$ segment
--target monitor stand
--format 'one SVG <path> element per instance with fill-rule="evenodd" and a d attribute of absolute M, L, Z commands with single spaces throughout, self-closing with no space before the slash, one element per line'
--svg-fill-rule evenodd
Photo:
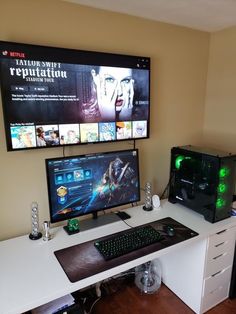
<path fill-rule="evenodd" d="M 96 212 L 91 215 L 93 215 L 92 219 L 87 219 L 79 221 L 79 227 L 78 229 L 71 231 L 69 230 L 68 225 L 63 227 L 65 231 L 66 231 L 68 235 L 72 235 L 78 233 L 78 232 L 87 230 L 98 227 L 115 222 L 120 221 L 121 219 L 121 217 L 120 217 L 114 213 L 110 213 L 102 215 L 97 216 L 97 212 Z M 78 220 L 76 218 L 74 219 L 71 220 Z"/>
<path fill-rule="evenodd" d="M 80 221 L 80 231 L 83 231 L 98 227 L 108 224 L 120 221 L 120 218 L 114 213 L 108 213 L 103 215 L 99 215 L 98 217 L 97 213 L 93 213 L 93 215 L 92 219 L 87 219 Z"/>

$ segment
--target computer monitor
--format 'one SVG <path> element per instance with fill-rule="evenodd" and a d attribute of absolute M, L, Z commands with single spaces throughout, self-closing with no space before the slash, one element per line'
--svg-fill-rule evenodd
<path fill-rule="evenodd" d="M 52 223 L 58 222 L 89 214 L 93 214 L 96 218 L 97 212 L 107 209 L 123 205 L 136 202 L 140 200 L 140 187 L 139 174 L 138 149 L 96 153 L 85 155 L 74 156 L 46 159 L 46 167 L 50 214 L 50 219 Z"/>

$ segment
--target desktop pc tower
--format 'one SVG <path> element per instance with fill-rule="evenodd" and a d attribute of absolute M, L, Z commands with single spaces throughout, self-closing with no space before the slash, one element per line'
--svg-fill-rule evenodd
<path fill-rule="evenodd" d="M 229 153 L 225 153 L 214 150 L 188 145 L 189 146 L 175 147 L 171 148 L 171 163 L 170 170 L 169 193 L 168 200 L 172 203 L 179 203 L 203 215 L 206 220 L 212 223 L 228 218 L 231 214 L 231 208 L 235 185 L 236 156 Z"/>

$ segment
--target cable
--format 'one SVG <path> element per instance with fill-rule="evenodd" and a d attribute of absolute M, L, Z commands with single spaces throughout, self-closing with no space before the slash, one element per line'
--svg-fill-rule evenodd
<path fill-rule="evenodd" d="M 91 306 L 90 310 L 89 310 L 88 314 L 91 314 L 93 309 L 93 308 L 97 302 L 102 298 L 100 296 L 99 298 L 95 300 Z"/>
<path fill-rule="evenodd" d="M 164 197 L 166 193 L 169 188 L 169 184 L 170 182 L 169 180 L 163 192 L 160 197 L 160 199 L 161 201 Z"/>
<path fill-rule="evenodd" d="M 171 172 L 173 173 L 171 174 L 168 182 L 163 192 L 160 197 L 160 199 L 161 201 L 164 197 L 170 186 L 172 179 L 174 178 L 175 172 Z"/>
<path fill-rule="evenodd" d="M 124 220 L 122 220 L 125 224 L 131 228 L 133 228 L 135 227 L 130 225 Z"/>
<path fill-rule="evenodd" d="M 129 270 L 118 274 L 114 276 L 113 276 L 109 278 L 115 279 L 119 279 L 127 276 L 133 274 L 135 274 L 135 272 L 134 268 L 133 268 Z"/>

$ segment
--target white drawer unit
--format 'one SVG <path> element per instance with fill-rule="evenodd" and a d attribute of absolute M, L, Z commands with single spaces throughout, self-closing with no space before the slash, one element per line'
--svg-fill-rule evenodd
<path fill-rule="evenodd" d="M 235 228 L 228 228 L 216 233 L 208 238 L 208 243 L 206 255 L 204 276 L 203 285 L 202 314 L 211 308 L 221 302 L 228 297 L 230 281 L 232 270 L 232 266 L 234 253 L 235 239 Z"/>
<path fill-rule="evenodd" d="M 231 250 L 230 252 L 229 250 L 225 252 L 218 255 L 217 255 L 210 260 L 208 260 L 206 265 L 205 272 L 205 278 L 209 277 L 215 274 L 220 272 L 228 266 L 232 264 L 233 255 L 233 251 Z"/>
<path fill-rule="evenodd" d="M 219 303 L 224 300 L 225 300 L 225 296 L 228 294 L 229 287 L 228 283 L 226 284 L 221 286 L 216 289 L 203 298 L 202 305 L 202 309 L 203 309 L 202 313 L 203 313 L 210 309 L 215 305 Z"/>
<path fill-rule="evenodd" d="M 215 273 L 210 277 L 204 280 L 204 285 L 203 292 L 204 296 L 206 296 L 210 293 L 213 293 L 217 288 L 226 284 L 230 282 L 232 268 L 231 266 L 229 267 L 224 269 L 220 271 Z"/>

